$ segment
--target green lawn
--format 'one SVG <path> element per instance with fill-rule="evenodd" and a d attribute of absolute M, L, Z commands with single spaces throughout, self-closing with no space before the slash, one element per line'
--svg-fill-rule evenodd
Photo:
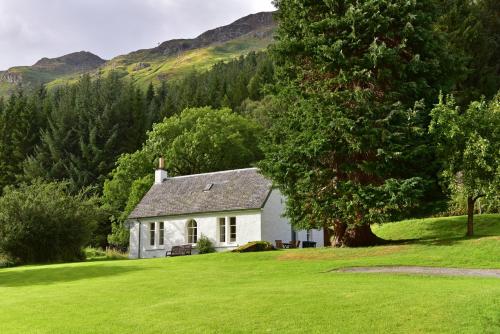
<path fill-rule="evenodd" d="M 451 277 L 375 274 L 331 273 L 331 269 L 348 266 L 371 265 L 415 265 L 500 268 L 500 215 L 484 215 L 477 218 L 478 238 L 464 239 L 465 217 L 406 221 L 374 228 L 384 238 L 418 240 L 385 246 L 355 249 L 306 249 L 240 254 L 230 253 L 131 261 L 107 261 L 0 269 L 0 333 L 264 333 L 268 332 L 315 333 L 335 332 L 346 333 L 500 333 L 500 280 L 493 278 Z"/>

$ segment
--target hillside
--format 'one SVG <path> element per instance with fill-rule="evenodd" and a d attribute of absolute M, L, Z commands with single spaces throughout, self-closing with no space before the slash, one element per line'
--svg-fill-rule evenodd
<path fill-rule="evenodd" d="M 145 87 L 151 82 L 156 84 L 161 81 L 177 77 L 193 69 L 200 70 L 208 69 L 215 63 L 235 58 L 253 51 L 265 49 L 272 41 L 275 24 L 271 12 L 262 12 L 244 17 L 228 25 L 207 31 L 193 39 L 177 39 L 166 41 L 154 48 L 139 50 L 106 61 L 88 52 L 79 52 L 52 59 L 43 58 L 32 66 L 26 66 L 14 67 L 0 73 L 0 96 L 4 96 L 12 92 L 15 87 L 20 86 L 30 88 L 36 87 L 41 84 L 46 84 L 49 89 L 75 81 L 83 73 L 88 73 L 93 76 L 100 75 L 105 75 L 111 71 L 116 71 L 135 82 L 141 87 Z"/>
<path fill-rule="evenodd" d="M 94 70 L 106 62 L 105 60 L 96 55 L 86 51 L 80 51 L 52 59 L 46 58 L 41 59 L 31 66 L 25 66 L 13 67 L 6 71 L 0 72 L 0 96 L 8 94 L 15 88 L 19 86 L 29 89 L 51 81 L 66 75 L 74 75 L 78 73 L 84 73 L 88 71 Z"/>

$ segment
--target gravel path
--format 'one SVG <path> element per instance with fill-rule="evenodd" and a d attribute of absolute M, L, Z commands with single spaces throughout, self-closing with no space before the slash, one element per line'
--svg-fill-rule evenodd
<path fill-rule="evenodd" d="M 500 278 L 500 269 L 475 269 L 455 268 L 433 267 L 409 266 L 379 266 L 375 267 L 357 267 L 343 268 L 331 271 L 333 272 L 342 272 L 365 273 L 396 273 L 411 274 L 434 275 L 457 276 L 491 277 Z"/>

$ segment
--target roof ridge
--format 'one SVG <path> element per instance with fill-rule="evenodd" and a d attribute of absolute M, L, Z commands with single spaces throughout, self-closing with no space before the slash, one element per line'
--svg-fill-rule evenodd
<path fill-rule="evenodd" d="M 171 177 L 167 178 L 170 179 L 176 179 L 193 177 L 197 176 L 208 175 L 218 174 L 225 173 L 240 171 L 254 170 L 258 170 L 258 168 L 256 167 L 248 167 L 250 168 L 235 169 L 231 170 L 219 171 L 206 173 L 202 173 L 186 175 Z"/>

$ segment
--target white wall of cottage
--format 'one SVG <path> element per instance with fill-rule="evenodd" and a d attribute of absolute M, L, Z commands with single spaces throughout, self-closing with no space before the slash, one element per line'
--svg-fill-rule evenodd
<path fill-rule="evenodd" d="M 197 224 L 197 237 L 199 238 L 203 235 L 207 236 L 214 244 L 217 251 L 224 251 L 233 249 L 250 241 L 260 240 L 261 232 L 261 209 L 250 210 L 227 212 L 221 212 L 202 214 L 196 214 L 177 216 L 145 218 L 133 221 L 130 228 L 130 258 L 145 258 L 164 257 L 166 252 L 176 245 L 188 244 L 187 228 L 188 222 L 193 219 Z M 220 242 L 219 218 L 226 218 L 226 242 Z M 236 217 L 236 241 L 231 243 L 229 237 L 230 235 L 230 217 Z M 162 246 L 159 241 L 159 222 L 164 222 L 164 243 Z M 151 245 L 150 230 L 151 223 L 155 223 L 155 238 L 154 245 Z M 140 243 L 138 242 L 139 238 L 140 233 Z M 139 225 L 141 229 L 139 234 Z"/>
<path fill-rule="evenodd" d="M 261 240 L 268 241 L 274 244 L 276 240 L 290 240 L 292 235 L 292 229 L 287 218 L 283 216 L 285 205 L 285 199 L 277 189 L 273 189 L 270 194 L 264 206 L 262 214 L 262 236 Z"/>
<path fill-rule="evenodd" d="M 273 189 L 263 209 L 262 216 L 262 240 L 268 241 L 274 244 L 276 239 L 285 242 L 292 240 L 292 229 L 287 218 L 283 216 L 285 209 L 285 199 L 278 189 Z M 323 229 L 318 229 L 320 230 L 312 229 L 310 235 L 310 241 L 315 241 L 318 247 L 324 246 L 324 238 Z M 296 240 L 305 241 L 307 240 L 307 230 L 296 231 Z"/>
<path fill-rule="evenodd" d="M 262 209 L 185 215 L 179 216 L 144 218 L 136 220 L 130 222 L 130 258 L 144 258 L 165 257 L 166 251 L 177 245 L 188 244 L 187 224 L 193 218 L 197 224 L 197 237 L 204 235 L 211 239 L 215 246 L 217 251 L 225 251 L 233 249 L 248 242 L 260 240 L 268 241 L 274 244 L 276 240 L 288 241 L 292 239 L 292 230 L 287 218 L 282 216 L 285 206 L 285 201 L 279 190 L 273 189 Z M 311 231 L 310 241 L 317 241 L 317 247 L 323 247 L 323 229 Z M 230 217 L 236 217 L 236 242 L 229 242 L 230 231 L 229 227 Z M 226 242 L 220 242 L 219 218 L 226 218 Z M 160 245 L 159 238 L 159 222 L 164 222 L 164 244 Z M 150 223 L 155 223 L 155 235 L 154 246 L 150 242 Z M 296 239 L 302 241 L 307 240 L 307 231 L 303 230 L 296 233 Z"/>

